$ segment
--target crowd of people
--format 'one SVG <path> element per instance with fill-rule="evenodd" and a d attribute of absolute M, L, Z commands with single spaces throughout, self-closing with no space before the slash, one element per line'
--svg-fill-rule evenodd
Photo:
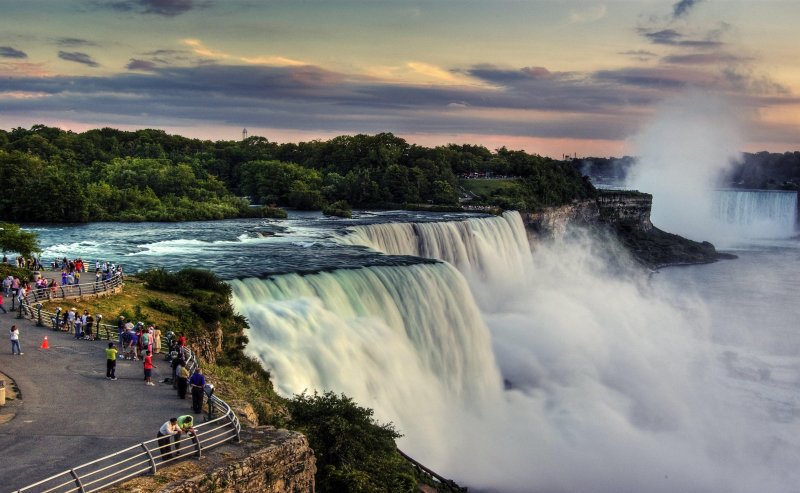
<path fill-rule="evenodd" d="M 192 373 L 187 361 L 189 354 L 184 333 L 176 334 L 170 331 L 164 334 L 157 325 L 130 321 L 121 315 L 117 324 L 117 342 L 109 342 L 104 351 L 106 362 L 106 380 L 118 380 L 116 369 L 118 360 L 141 361 L 145 386 L 155 386 L 153 371 L 159 367 L 152 362 L 155 355 L 163 355 L 171 370 L 170 376 L 163 379 L 163 383 L 171 383 L 180 399 L 187 399 L 187 390 L 191 388 L 192 408 L 194 414 L 202 414 L 204 399 L 208 386 L 200 368 L 196 367 Z M 20 307 L 23 300 L 32 292 L 35 300 L 55 297 L 58 288 L 78 284 L 81 280 L 81 274 L 89 271 L 91 265 L 79 258 L 54 260 L 49 266 L 53 271 L 61 270 L 61 284 L 56 278 L 40 275 L 45 270 L 37 257 L 14 259 L 16 266 L 36 271 L 32 282 L 24 282 L 11 274 L 2 280 L 2 291 L 0 295 L 0 312 L 7 313 L 4 303 L 5 298 L 10 298 Z M 54 330 L 72 333 L 76 339 L 95 340 L 100 338 L 99 329 L 103 315 L 92 315 L 87 308 L 81 311 L 75 306 L 65 311 L 59 306 L 51 318 Z M 171 419 L 159 428 L 158 439 L 162 460 L 168 460 L 179 453 L 181 435 L 188 434 L 194 438 L 193 418 L 190 414 Z M 122 267 L 113 263 L 97 260 L 94 266 L 96 282 L 111 280 L 115 276 L 122 276 Z M 13 324 L 9 330 L 12 355 L 22 355 L 19 326 Z M 2 262 L 11 265 L 8 257 L 4 256 Z M 174 438 L 174 453 L 169 438 Z"/>

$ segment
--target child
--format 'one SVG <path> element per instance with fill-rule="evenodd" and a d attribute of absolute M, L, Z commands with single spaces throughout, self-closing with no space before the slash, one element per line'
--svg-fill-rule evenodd
<path fill-rule="evenodd" d="M 154 367 L 152 360 L 151 353 L 149 350 L 145 352 L 145 354 L 143 361 L 144 374 L 145 384 L 150 386 L 154 386 L 154 383 L 152 381 L 152 370 Z"/>

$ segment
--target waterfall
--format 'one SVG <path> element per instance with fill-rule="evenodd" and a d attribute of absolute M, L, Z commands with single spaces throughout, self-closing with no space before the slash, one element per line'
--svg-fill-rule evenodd
<path fill-rule="evenodd" d="M 397 223 L 354 226 L 340 241 L 351 244 L 363 245 L 390 255 L 408 255 L 441 260 L 455 266 L 473 285 L 477 282 L 486 283 L 505 289 L 517 289 L 528 280 L 522 274 L 529 271 L 532 259 L 525 229 L 519 212 L 509 211 L 498 217 L 473 218 L 461 221 L 422 223 Z M 490 299 L 494 302 L 500 302 L 497 294 L 478 290 L 474 294 L 479 301 Z"/>
<path fill-rule="evenodd" d="M 797 484 L 800 449 L 792 438 L 796 374 L 794 362 L 762 356 L 746 347 L 720 346 L 714 337 L 754 334 L 751 323 L 734 320 L 717 328 L 701 295 L 688 286 L 656 284 L 637 269 L 609 276 L 605 264 L 591 253 L 597 247 L 589 236 L 575 235 L 537 246 L 532 256 L 518 213 L 507 213 L 500 217 L 475 218 L 454 222 L 355 226 L 338 240 L 395 255 L 425 256 L 445 262 L 343 269 L 304 276 L 293 274 L 231 281 L 235 308 L 250 321 L 248 352 L 273 372 L 275 386 L 284 396 L 310 389 L 342 392 L 374 410 L 379 421 L 392 421 L 404 435 L 398 444 L 428 466 L 476 490 L 510 493 L 535 491 L 782 492 Z"/>
<path fill-rule="evenodd" d="M 276 375 L 275 382 L 280 393 L 288 395 L 310 389 L 342 391 L 358 401 L 374 407 L 381 418 L 406 423 L 414 422 L 418 410 L 408 407 L 408 403 L 423 400 L 429 405 L 474 403 L 478 407 L 492 395 L 501 392 L 502 381 L 495 363 L 489 334 L 463 277 L 449 264 L 436 263 L 406 266 L 345 269 L 311 275 L 287 274 L 268 279 L 231 280 L 235 308 L 251 322 L 248 350 Z"/>
<path fill-rule="evenodd" d="M 794 236 L 797 219 L 798 198 L 796 192 L 757 190 L 717 190 L 715 194 L 715 218 L 739 230 L 747 237 L 753 238 L 758 237 L 781 238 Z"/>

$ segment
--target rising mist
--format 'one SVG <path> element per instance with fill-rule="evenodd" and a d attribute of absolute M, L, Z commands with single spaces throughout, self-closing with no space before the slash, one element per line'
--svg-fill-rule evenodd
<path fill-rule="evenodd" d="M 665 102 L 656 108 L 653 120 L 631 141 L 638 161 L 627 176 L 626 186 L 654 195 L 651 219 L 655 227 L 699 241 L 730 241 L 737 234 L 715 218 L 713 191 L 721 186 L 724 172 L 730 168 L 732 161 L 740 158 L 738 147 L 742 140 L 740 136 L 740 118 L 732 102 L 722 97 L 693 89 Z"/>
<path fill-rule="evenodd" d="M 310 388 L 339 390 L 372 407 L 380 419 L 393 421 L 405 435 L 399 446 L 427 465 L 477 491 L 526 492 L 789 492 L 800 480 L 796 466 L 800 453 L 796 437 L 785 438 L 792 422 L 774 418 L 771 405 L 781 401 L 785 410 L 797 409 L 782 392 L 764 401 L 752 397 L 788 382 L 769 378 L 769 355 L 738 351 L 718 332 L 743 333 L 750 329 L 744 322 L 718 328 L 709 307 L 691 290 L 655 282 L 625 260 L 621 249 L 613 271 L 593 252 L 600 250 L 591 236 L 580 231 L 530 250 L 527 244 L 515 240 L 525 233 L 519 214 L 507 213 L 504 217 L 425 225 L 409 237 L 409 225 L 383 225 L 380 234 L 361 226 L 353 237 L 393 254 L 426 252 L 457 261 L 469 287 L 442 264 L 350 270 L 315 276 L 281 276 L 268 280 L 234 281 L 236 308 L 253 323 L 248 349 L 275 373 L 278 387 L 286 394 Z M 738 374 L 767 376 L 756 382 L 739 379 Z"/>

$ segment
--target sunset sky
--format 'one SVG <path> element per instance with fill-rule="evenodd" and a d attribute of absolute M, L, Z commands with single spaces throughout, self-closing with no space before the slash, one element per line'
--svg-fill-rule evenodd
<path fill-rule="evenodd" d="M 628 139 L 648 123 L 656 105 L 689 89 L 724 97 L 745 122 L 740 150 L 800 150 L 800 0 L 567 1 L 563 0 L 32 0 L 4 3 L 0 29 L 0 128 L 7 130 L 40 123 L 77 131 L 108 126 L 122 129 L 157 128 L 191 137 L 225 140 L 240 139 L 242 129 L 278 142 L 324 139 L 343 134 L 390 132 L 422 145 L 469 143 L 526 150 L 546 155 L 619 156 L 629 151 Z"/>

